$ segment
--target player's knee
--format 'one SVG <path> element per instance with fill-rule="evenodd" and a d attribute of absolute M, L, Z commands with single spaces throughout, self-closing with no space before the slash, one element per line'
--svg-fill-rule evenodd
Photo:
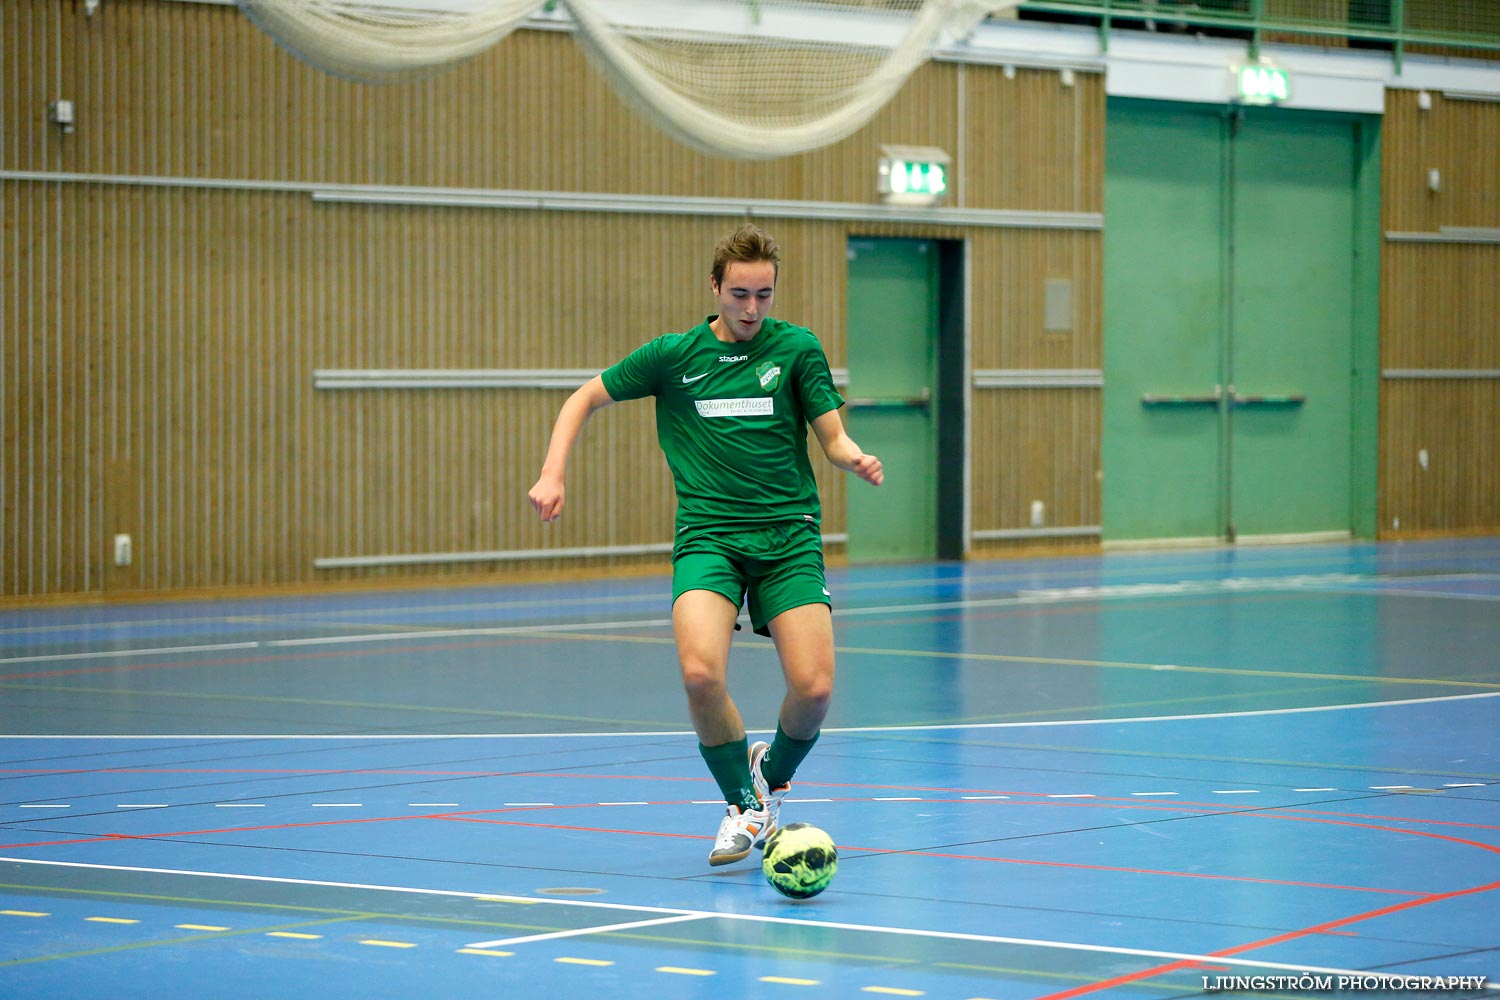
<path fill-rule="evenodd" d="M 697 660 L 689 659 L 682 662 L 682 679 L 684 690 L 691 701 L 710 701 L 724 696 L 727 692 L 727 686 L 723 671 L 715 669 L 713 665 Z"/>
<path fill-rule="evenodd" d="M 789 684 L 790 692 L 794 698 L 808 709 L 825 711 L 831 702 L 833 690 L 833 675 L 831 671 L 814 673 L 794 678 Z"/>

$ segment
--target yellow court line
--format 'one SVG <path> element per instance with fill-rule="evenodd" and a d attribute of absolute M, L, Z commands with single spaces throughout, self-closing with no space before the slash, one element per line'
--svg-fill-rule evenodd
<path fill-rule="evenodd" d="M 819 981 L 815 980 L 772 976 L 762 976 L 759 981 L 768 983 L 786 985 L 812 986 L 819 985 Z"/>
<path fill-rule="evenodd" d="M 24 917 L 46 917 L 51 915 L 49 913 L 33 911 L 10 910 L 0 910 L 0 915 Z"/>
<path fill-rule="evenodd" d="M 176 929 L 211 932 L 222 932 L 232 930 L 231 927 L 225 926 L 194 924 L 187 923 L 174 925 Z"/>
<path fill-rule="evenodd" d="M 280 938 L 299 940 L 321 940 L 324 935 L 302 933 L 283 931 L 268 931 L 265 936 Z"/>
<path fill-rule="evenodd" d="M 88 917 L 84 919 L 88 922 L 92 922 L 123 925 L 133 925 L 141 922 L 135 919 L 104 917 Z"/>
<path fill-rule="evenodd" d="M 7 967 L 120 953 L 139 950 L 175 946 L 203 940 L 216 940 L 220 938 L 209 938 L 176 936 L 167 938 L 68 952 L 45 954 L 10 960 L 3 963 Z M 375 913 L 358 913 L 347 916 L 283 926 L 311 926 L 363 920 L 384 919 L 386 915 Z M 222 937 L 239 937 L 266 932 L 264 928 L 223 932 Z M 84 890 L 55 890 L 84 892 Z"/>
<path fill-rule="evenodd" d="M 656 967 L 655 971 L 663 973 L 706 977 L 718 974 L 713 970 L 699 969 L 669 966 Z"/>
<path fill-rule="evenodd" d="M 1220 675 L 1414 685 L 1425 685 L 1500 690 L 1500 683 L 1455 680 L 1285 671 L 1266 669 L 1232 668 L 1045 657 L 986 653 L 837 646 L 836 653 L 921 658 L 1136 670 L 1169 673 L 1175 672 Z M 673 638 L 554 632 L 551 637 L 594 641 L 660 644 L 676 644 Z M 761 646 L 771 649 L 771 643 L 745 643 L 745 649 Z"/>
<path fill-rule="evenodd" d="M 1082 718 L 1102 718 L 1099 713 L 1112 710 L 1149 709 L 1205 702 L 1222 706 L 1230 702 L 1247 699 L 1262 699 L 1284 695 L 1304 695 L 1345 689 L 1341 684 L 1216 693 L 1178 698 L 1165 698 L 1103 704 L 1077 705 L 1067 707 L 1002 713 L 979 716 L 965 716 L 949 719 L 928 719 L 901 725 L 915 730 L 933 726 L 978 725 L 999 722 L 1013 722 L 1039 717 L 1054 717 L 1064 721 Z"/>
<path fill-rule="evenodd" d="M 1164 750 L 1137 750 L 1111 746 L 1106 752 L 1111 756 L 1135 757 L 1156 760 L 1177 760 L 1220 764 L 1228 763 L 1329 770 L 1348 769 L 1351 765 L 1317 760 L 1266 758 L 1235 755 L 1197 754 Z M 1009 740 L 974 739 L 966 738 L 968 745 L 992 748 L 1025 750 L 1029 751 L 1092 754 L 1100 752 L 1093 748 L 1064 744 Z M 1500 773 L 1467 772 L 1381 766 L 1381 773 L 1430 778 L 1466 778 L 1492 782 L 1500 780 Z M 950 741 L 939 737 L 903 736 L 899 736 L 904 742 L 923 743 L 942 743 Z"/>
<path fill-rule="evenodd" d="M 313 926 L 343 921 L 393 919 L 427 925 L 474 927 L 515 931 L 541 931 L 542 926 L 478 918 L 436 917 L 405 913 L 396 914 L 347 910 L 328 907 L 316 907 L 279 903 L 261 903 L 204 896 L 184 896 L 156 893 L 123 892 L 98 889 L 44 886 L 26 883 L 0 882 L 0 889 L 21 892 L 42 892 L 89 897 L 96 901 L 112 899 L 174 903 L 196 906 L 230 907 L 250 911 L 270 911 L 292 913 L 327 914 L 326 919 L 280 925 L 272 924 L 271 928 Z M 543 904 L 544 900 L 488 894 L 472 896 L 475 901 L 498 902 L 533 905 Z M 234 936 L 265 933 L 263 926 L 239 931 L 227 927 L 214 932 L 227 932 Z M 49 960 L 56 957 L 78 957 L 66 955 L 21 960 L 26 962 Z M 146 942 L 134 947 L 154 947 L 157 942 Z M 189 939 L 179 939 L 160 943 L 173 944 Z"/>
<path fill-rule="evenodd" d="M 1187 673 L 1274 678 L 1291 678 L 1328 681 L 1332 680 L 1378 684 L 1428 685 L 1491 689 L 1500 689 L 1500 683 L 1400 677 L 1380 675 L 1355 675 L 1240 668 L 1228 668 L 1141 663 L 1125 661 L 1108 661 L 997 654 L 839 646 L 837 653 L 957 660 L 1137 670 L 1167 673 Z"/>
<path fill-rule="evenodd" d="M 925 991 L 901 988 L 874 986 L 866 986 L 861 988 L 861 992 L 910 997 L 918 997 L 926 995 Z"/>
<path fill-rule="evenodd" d="M 382 710 L 443 715 L 454 715 L 594 724 L 630 725 L 641 728 L 654 727 L 668 728 L 670 724 L 657 720 L 650 721 L 530 712 L 519 712 L 471 708 L 277 696 L 156 690 L 143 690 L 77 686 L 0 683 L 0 690 L 59 692 L 78 694 L 105 694 L 114 697 L 137 697 L 151 699 L 180 699 L 232 703 L 277 704 Z"/>
<path fill-rule="evenodd" d="M 612 961 L 569 957 L 558 957 L 553 959 L 554 963 L 581 965 L 599 967 L 607 967 L 616 964 Z"/>
<path fill-rule="evenodd" d="M 514 956 L 515 952 L 489 949 L 462 948 L 457 950 L 458 954 L 474 955 L 496 957 L 509 957 Z"/>
<path fill-rule="evenodd" d="M 408 949 L 417 947 L 416 943 L 383 940 L 379 939 L 365 939 L 358 942 L 361 945 L 399 949 Z"/>

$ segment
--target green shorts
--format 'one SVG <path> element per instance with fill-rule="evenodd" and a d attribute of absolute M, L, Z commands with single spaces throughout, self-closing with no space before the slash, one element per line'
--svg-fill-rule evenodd
<path fill-rule="evenodd" d="M 832 606 L 826 583 L 820 525 L 811 521 L 794 521 L 734 530 L 689 528 L 676 538 L 673 556 L 673 602 L 688 590 L 707 590 L 721 595 L 738 607 L 747 600 L 752 627 L 757 634 L 769 636 L 768 623 L 782 612 L 805 605 L 819 603 Z"/>

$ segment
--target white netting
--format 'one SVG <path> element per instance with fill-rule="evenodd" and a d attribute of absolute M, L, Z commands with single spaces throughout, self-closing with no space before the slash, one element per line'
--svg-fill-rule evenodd
<path fill-rule="evenodd" d="M 544 5 L 535 0 L 237 0 L 241 9 L 284 46 L 315 65 L 342 76 L 374 82 L 421 76 L 493 45 L 540 8 L 565 8 L 577 28 L 576 35 L 596 66 L 630 103 L 679 141 L 709 153 L 740 159 L 766 159 L 806 151 L 833 143 L 857 130 L 890 100 L 936 45 L 962 38 L 989 14 L 1015 6 L 1020 0 L 566 0 Z"/>
<path fill-rule="evenodd" d="M 893 97 L 936 44 L 964 36 L 990 13 L 1015 5 L 1019 0 L 702 0 L 695 2 L 628 3 L 623 0 L 565 0 L 579 28 L 579 40 L 614 87 L 659 126 L 683 143 L 711 153 L 741 159 L 766 159 L 806 151 L 833 143 L 857 130 Z"/>
<path fill-rule="evenodd" d="M 239 7 L 256 24 L 297 56 L 332 74 L 364 82 L 392 82 L 425 76 L 484 51 L 499 42 L 537 9 L 539 0 L 236 0 Z"/>

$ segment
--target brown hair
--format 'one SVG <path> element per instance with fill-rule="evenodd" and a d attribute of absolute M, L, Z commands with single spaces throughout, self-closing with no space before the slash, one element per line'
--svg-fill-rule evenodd
<path fill-rule="evenodd" d="M 781 258 L 779 245 L 771 236 L 753 224 L 746 223 L 718 243 L 715 248 L 711 276 L 716 286 L 721 285 L 728 266 L 736 262 L 752 263 L 770 261 L 775 267 L 778 277 Z"/>

